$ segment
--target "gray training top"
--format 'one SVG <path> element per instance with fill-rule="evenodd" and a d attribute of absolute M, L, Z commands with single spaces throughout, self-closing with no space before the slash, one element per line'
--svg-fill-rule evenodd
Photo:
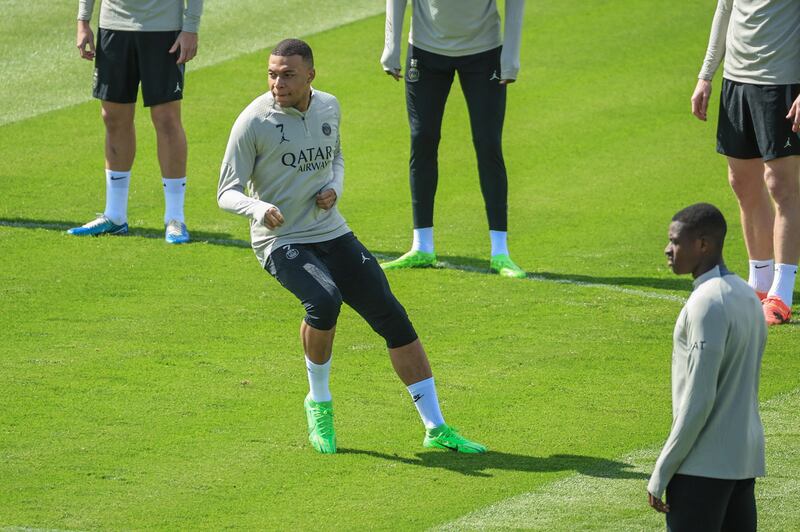
<path fill-rule="evenodd" d="M 135 31 L 148 32 L 181 30 L 194 33 L 198 33 L 203 6 L 203 0 L 186 0 L 184 9 L 184 0 L 100 0 L 99 28 L 123 31 Z M 95 0 L 79 0 L 78 20 L 91 21 Z"/>
<path fill-rule="evenodd" d="M 800 83 L 800 0 L 719 0 L 713 20 L 707 52 L 699 75 L 700 79 L 711 80 L 724 57 L 724 78 L 742 83 L 768 85 L 783 85 Z"/>
<path fill-rule="evenodd" d="M 334 95 L 313 90 L 309 108 L 303 113 L 294 108 L 283 108 L 276 103 L 270 91 L 261 95 L 245 108 L 234 123 L 222 164 L 218 189 L 218 204 L 224 210 L 250 218 L 252 247 L 263 267 L 273 249 L 284 245 L 327 241 L 351 232 L 337 207 L 343 189 L 344 164 L 340 146 L 340 106 Z M 271 230 L 263 224 L 264 213 L 275 205 L 284 216 L 284 225 Z M 316 205 L 316 194 L 325 189 L 334 189 L 338 200 L 327 212 Z"/>
<path fill-rule="evenodd" d="M 503 46 L 501 57 L 501 79 L 516 79 L 520 66 L 520 46 L 524 5 L 524 0 L 506 0 L 504 39 L 501 39 L 500 20 L 496 0 L 412 0 L 412 17 L 408 43 L 430 53 L 453 57 L 476 54 Z M 385 45 L 381 60 L 384 70 L 400 70 L 401 42 L 402 29 L 407 0 L 386 0 Z"/>
<path fill-rule="evenodd" d="M 721 479 L 745 479 L 763 476 L 765 472 L 764 434 L 759 414 L 758 393 L 761 362 L 766 342 L 766 326 L 760 303 L 752 288 L 738 276 L 716 266 L 694 280 L 694 290 L 678 317 L 674 332 L 672 360 L 672 387 L 673 421 L 670 433 L 658 459 L 648 485 L 648 491 L 659 499 L 675 473 Z"/>

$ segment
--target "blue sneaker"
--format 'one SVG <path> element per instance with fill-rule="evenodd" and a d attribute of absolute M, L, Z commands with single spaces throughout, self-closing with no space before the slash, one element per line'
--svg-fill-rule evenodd
<path fill-rule="evenodd" d="M 124 235 L 128 233 L 128 224 L 124 223 L 119 226 L 102 214 L 95 219 L 79 227 L 72 228 L 67 230 L 67 234 L 78 236 L 98 236 L 106 234 L 111 235 Z"/>
<path fill-rule="evenodd" d="M 165 242 L 172 244 L 179 244 L 188 243 L 190 240 L 189 234 L 185 224 L 177 220 L 173 219 L 166 224 L 165 235 Z"/>

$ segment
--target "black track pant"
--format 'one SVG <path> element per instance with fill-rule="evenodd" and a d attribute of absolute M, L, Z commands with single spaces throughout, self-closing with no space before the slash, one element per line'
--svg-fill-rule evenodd
<path fill-rule="evenodd" d="M 484 198 L 490 230 L 507 231 L 507 177 L 502 151 L 502 133 L 506 103 L 506 86 L 499 84 L 500 62 L 500 48 L 462 57 L 448 57 L 424 51 L 410 45 L 406 67 L 406 99 L 411 135 L 410 180 L 414 228 L 433 227 L 434 199 L 438 181 L 438 150 L 443 112 L 456 71 L 468 106 L 474 147 L 476 151 L 481 190 Z"/>
<path fill-rule="evenodd" d="M 671 510 L 666 514 L 667 532 L 755 532 L 757 528 L 757 515 L 754 491 L 755 479 L 733 480 L 718 479 L 695 476 L 675 474 L 666 488 L 666 501 Z"/>

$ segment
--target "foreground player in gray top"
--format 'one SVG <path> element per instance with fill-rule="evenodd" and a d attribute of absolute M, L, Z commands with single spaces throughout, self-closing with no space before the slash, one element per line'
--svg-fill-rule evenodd
<path fill-rule="evenodd" d="M 491 248 L 490 271 L 509 277 L 525 277 L 526 273 L 510 259 L 507 243 L 507 177 L 502 150 L 502 132 L 505 113 L 507 85 L 515 81 L 519 70 L 519 58 L 524 0 L 505 0 L 505 34 L 501 39 L 500 20 L 496 0 L 413 0 L 405 80 L 407 108 L 411 135 L 410 180 L 414 228 L 412 250 L 397 259 L 383 264 L 384 269 L 433 266 L 436 262 L 433 233 L 434 199 L 438 182 L 438 149 L 443 114 L 449 92 L 456 72 L 468 106 L 473 142 L 477 157 L 479 178 L 488 220 Z M 380 60 L 385 72 L 397 80 L 401 77 L 400 61 L 402 29 L 407 0 L 387 0 L 384 50 Z"/>
<path fill-rule="evenodd" d="M 165 241 L 174 244 L 189 242 L 184 213 L 187 154 L 187 142 L 181 119 L 181 100 L 184 96 L 184 65 L 196 55 L 198 39 L 197 35 L 203 3 L 199 0 L 100 0 L 97 45 L 90 25 L 95 0 L 80 0 L 76 44 L 82 58 L 95 61 L 93 96 L 100 99 L 105 127 L 106 206 L 102 215 L 80 227 L 70 229 L 68 233 L 74 235 L 126 234 L 128 230 L 127 211 L 129 186 L 136 145 L 134 116 L 140 81 L 144 106 L 149 107 L 157 138 L 158 157 L 165 199 Z"/>
<path fill-rule="evenodd" d="M 672 388 L 673 422 L 669 436 L 658 459 L 648 485 L 649 504 L 656 510 L 667 513 L 667 527 L 673 531 L 756 530 L 756 508 L 754 494 L 754 478 L 765 474 L 764 434 L 759 414 L 758 393 L 761 361 L 766 342 L 766 326 L 758 299 L 748 284 L 725 268 L 722 255 L 726 226 L 723 216 L 714 206 L 700 203 L 685 208 L 675 215 L 669 228 L 669 242 L 665 250 L 669 266 L 677 275 L 690 274 L 694 277 L 694 289 L 678 318 L 674 331 L 672 361 Z M 666 490 L 667 505 L 660 499 Z"/>
<path fill-rule="evenodd" d="M 311 445 L 321 453 L 336 453 L 336 442 L 329 379 L 333 341 L 341 302 L 350 305 L 385 339 L 394 370 L 406 385 L 427 430 L 422 445 L 465 453 L 483 453 L 486 447 L 468 440 L 443 422 L 428 358 L 404 309 L 395 298 L 377 261 L 352 233 L 337 208 L 343 191 L 344 167 L 340 143 L 340 108 L 335 96 L 311 88 L 315 73 L 312 51 L 306 43 L 294 38 L 281 41 L 270 54 L 268 67 L 269 91 L 255 99 L 239 116 L 232 129 L 222 165 L 218 191 L 219 207 L 250 219 L 252 246 L 262 266 L 301 301 L 307 313 L 300 327 L 310 390 L 304 402 Z"/>
<path fill-rule="evenodd" d="M 717 151 L 727 156 L 729 180 L 739 202 L 742 225 L 750 263 L 749 283 L 762 299 L 764 316 L 770 326 L 790 321 L 794 286 L 800 255 L 800 112 L 800 0 L 719 0 L 713 20 L 708 47 L 692 99 L 692 112 L 699 119 L 706 121 L 713 76 L 724 59 L 724 69 L 717 135 Z"/>

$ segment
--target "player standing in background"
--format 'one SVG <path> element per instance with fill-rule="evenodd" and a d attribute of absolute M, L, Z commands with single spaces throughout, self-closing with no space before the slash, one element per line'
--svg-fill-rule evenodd
<path fill-rule="evenodd" d="M 187 142 L 181 119 L 181 101 L 183 97 L 185 64 L 196 55 L 203 0 L 100 0 L 99 28 L 96 48 L 90 22 L 95 0 L 79 0 L 77 46 L 82 58 L 95 61 L 93 96 L 101 100 L 102 114 L 105 125 L 106 206 L 103 214 L 82 226 L 67 230 L 70 235 L 124 234 L 128 232 L 127 215 L 128 193 L 136 143 L 134 116 L 139 84 L 141 80 L 144 107 L 149 107 L 157 138 L 157 149 L 165 197 L 165 241 L 177 244 L 189 242 L 184 213 L 187 154 Z"/>
<path fill-rule="evenodd" d="M 727 156 L 730 184 L 738 199 L 745 241 L 750 261 L 749 283 L 762 299 L 763 313 L 770 326 L 790 321 L 794 286 L 800 257 L 800 110 L 800 1 L 793 0 L 719 0 L 713 20 L 708 48 L 692 100 L 692 112 L 699 119 L 706 120 L 713 75 L 725 56 L 717 138 L 717 152 Z"/>
<path fill-rule="evenodd" d="M 676 275 L 692 274 L 694 289 L 677 320 L 673 336 L 672 367 L 672 395 L 673 419 L 671 431 L 658 459 L 648 485 L 648 503 L 659 512 L 666 512 L 667 529 L 674 532 L 735 530 L 743 532 L 756 530 L 757 518 L 754 491 L 755 477 L 763 476 L 765 471 L 764 433 L 759 413 L 758 392 L 761 362 L 766 342 L 766 326 L 758 299 L 748 284 L 725 268 L 722 256 L 726 227 L 724 217 L 714 206 L 700 203 L 688 207 L 675 214 L 669 227 L 669 242 L 665 250 L 669 265 Z M 666 489 L 667 505 L 661 499 Z"/>
<path fill-rule="evenodd" d="M 527 276 L 525 272 L 510 259 L 507 243 L 507 176 L 502 150 L 502 133 L 505 113 L 507 85 L 517 80 L 524 0 L 506 0 L 504 36 L 501 40 L 500 18 L 495 0 L 412 0 L 412 17 L 405 76 L 406 102 L 411 135 L 410 178 L 414 230 L 411 250 L 397 259 L 381 264 L 384 269 L 427 267 L 436 264 L 433 231 L 434 199 L 438 181 L 438 151 L 443 113 L 454 76 L 457 72 L 468 107 L 473 141 L 477 157 L 479 178 L 488 220 L 491 245 L 490 270 L 504 276 L 521 278 Z M 407 0 L 386 0 L 385 46 L 380 60 L 384 70 L 398 81 L 401 77 L 400 61 L 402 27 Z"/>
<path fill-rule="evenodd" d="M 304 402 L 311 445 L 321 453 L 336 453 L 336 440 L 329 380 L 333 342 L 342 301 L 352 307 L 385 339 L 394 370 L 407 387 L 427 431 L 422 445 L 465 453 L 483 453 L 486 447 L 468 440 L 444 423 L 428 358 L 404 308 L 391 292 L 387 279 L 375 259 L 353 234 L 336 207 L 343 191 L 344 165 L 340 144 L 340 108 L 336 97 L 310 87 L 315 75 L 312 51 L 305 41 L 290 39 L 279 42 L 272 51 L 268 63 L 269 91 L 255 99 L 239 116 L 232 129 L 222 164 L 217 202 L 224 210 L 250 218 L 252 246 L 261 265 L 301 301 L 307 313 L 300 327 L 310 391 Z"/>

